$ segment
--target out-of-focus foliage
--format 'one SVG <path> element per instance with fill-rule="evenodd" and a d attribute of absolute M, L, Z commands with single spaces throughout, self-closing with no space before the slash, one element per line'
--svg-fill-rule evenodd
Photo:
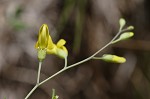
<path fill-rule="evenodd" d="M 73 52 L 77 54 L 79 53 L 81 45 L 82 35 L 83 30 L 85 21 L 86 21 L 85 16 L 86 16 L 86 12 L 88 0 L 64 0 L 64 6 L 61 14 L 59 23 L 58 28 L 58 32 L 60 32 L 61 33 L 66 26 L 68 21 L 71 20 L 73 20 L 74 21 L 72 25 L 73 25 L 74 31 L 73 30 L 74 35 L 73 33 L 74 38 L 73 45 Z"/>

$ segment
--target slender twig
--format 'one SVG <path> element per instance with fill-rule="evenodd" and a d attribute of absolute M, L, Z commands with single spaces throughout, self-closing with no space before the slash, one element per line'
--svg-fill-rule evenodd
<path fill-rule="evenodd" d="M 110 45 L 112 44 L 112 43 L 120 34 L 121 33 L 124 31 L 125 31 L 127 30 L 123 30 L 119 29 L 119 31 L 113 39 L 103 47 L 99 50 L 89 57 L 83 60 L 71 65 L 67 66 L 67 57 L 65 60 L 65 64 L 64 68 L 54 74 L 41 82 L 37 84 L 36 85 L 29 93 L 26 97 L 25 99 L 29 99 L 27 98 L 33 93 L 35 89 L 39 87 L 39 86 L 43 84 L 54 77 L 63 72 L 66 70 L 67 70 L 73 67 L 78 66 L 78 65 L 90 60 L 100 52 Z"/>
<path fill-rule="evenodd" d="M 62 69 L 56 73 L 51 76 L 40 83 L 39 82 L 39 86 L 43 84 L 54 77 L 66 70 L 70 68 L 74 67 L 85 62 L 90 60 L 91 59 L 100 52 L 110 45 L 111 45 L 111 41 L 112 42 L 119 36 L 122 31 L 120 29 L 119 31 L 113 39 L 103 47 L 99 50 L 89 57 L 83 60 L 69 66 L 67 66 L 67 67 Z"/>
<path fill-rule="evenodd" d="M 120 34 L 129 30 L 128 28 L 122 29 L 122 31 L 120 27 L 119 31 L 115 36 L 110 42 L 112 42 L 113 45 L 115 43 L 113 42 Z"/>
<path fill-rule="evenodd" d="M 40 77 L 40 75 L 42 63 L 40 60 L 39 65 L 38 72 L 37 81 L 37 82 L 33 89 L 29 92 L 25 98 L 26 99 L 28 99 L 31 94 L 36 90 L 39 85 Z"/>
<path fill-rule="evenodd" d="M 35 85 L 33 89 L 29 92 L 25 98 L 26 99 L 28 99 L 31 94 L 36 90 L 39 85 Z"/>
<path fill-rule="evenodd" d="M 38 73 L 37 80 L 37 85 L 39 83 L 40 79 L 40 75 L 42 63 L 40 60 L 39 65 Z"/>
<path fill-rule="evenodd" d="M 110 41 L 109 43 L 95 53 L 91 56 L 81 61 L 66 67 L 67 68 L 64 68 L 54 74 L 46 79 L 40 83 L 39 82 L 39 86 L 43 84 L 54 77 L 66 70 L 73 67 L 78 66 L 78 65 L 90 60 L 91 59 L 101 51 L 111 44 Z"/>
<path fill-rule="evenodd" d="M 94 57 L 91 59 L 102 59 L 102 57 Z"/>
<path fill-rule="evenodd" d="M 68 67 L 67 66 L 67 57 L 65 57 L 64 61 L 65 59 L 65 63 L 64 68 Z"/>

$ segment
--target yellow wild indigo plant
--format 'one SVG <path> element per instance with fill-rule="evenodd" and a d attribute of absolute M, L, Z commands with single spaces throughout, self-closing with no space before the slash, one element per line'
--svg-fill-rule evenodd
<path fill-rule="evenodd" d="M 65 46 L 64 46 L 66 42 L 64 39 L 59 40 L 57 44 L 54 44 L 49 33 L 49 30 L 47 25 L 45 24 L 43 24 L 40 29 L 39 31 L 38 40 L 35 46 L 35 47 L 38 51 L 38 58 L 41 62 L 44 58 L 45 60 L 46 54 L 53 54 L 58 56 L 62 58 L 66 58 L 68 56 L 68 52 Z"/>
<path fill-rule="evenodd" d="M 104 46 L 92 55 L 85 59 L 71 65 L 67 65 L 67 60 L 68 52 L 66 47 L 64 46 L 66 42 L 64 39 L 60 39 L 56 44 L 54 43 L 53 42 L 49 32 L 48 26 L 45 24 L 42 25 L 39 31 L 38 37 L 38 41 L 36 42 L 35 47 L 37 49 L 39 62 L 39 66 L 37 78 L 37 82 L 33 89 L 29 92 L 25 98 L 26 99 L 28 99 L 33 92 L 41 85 L 58 75 L 63 72 L 69 69 L 79 65 L 93 59 L 98 59 L 103 60 L 107 62 L 119 63 L 123 63 L 127 61 L 126 60 L 124 57 L 116 56 L 118 55 L 106 54 L 102 55 L 104 56 L 99 57 L 95 56 L 107 47 L 120 41 L 125 40 L 132 37 L 135 34 L 132 32 L 128 32 L 134 29 L 134 27 L 133 26 L 129 26 L 126 28 L 124 28 L 126 24 L 126 22 L 122 17 L 119 21 L 119 23 L 120 27 L 118 32 L 114 38 Z M 64 59 L 65 61 L 64 68 L 63 68 L 51 76 L 40 82 L 40 75 L 41 67 L 42 63 L 45 58 L 47 54 L 52 54 Z M 58 96 L 55 96 L 53 91 L 52 99 L 58 99 Z"/>
<path fill-rule="evenodd" d="M 39 61 L 39 66 L 38 71 L 37 82 L 35 86 L 25 98 L 25 99 L 29 99 L 28 98 L 40 84 L 40 75 L 42 63 L 44 59 L 45 59 L 47 54 L 52 54 L 64 59 L 65 59 L 65 68 L 67 64 L 67 61 L 68 51 L 64 45 L 65 45 L 66 41 L 64 39 L 60 39 L 57 43 L 58 44 L 54 44 L 50 35 L 48 26 L 45 24 L 43 24 L 40 28 L 38 36 L 38 39 L 35 45 L 36 50 L 37 48 L 37 52 L 38 56 L 37 54 Z"/>

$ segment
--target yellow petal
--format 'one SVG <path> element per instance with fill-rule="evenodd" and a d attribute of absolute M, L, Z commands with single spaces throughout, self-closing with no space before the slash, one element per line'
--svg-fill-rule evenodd
<path fill-rule="evenodd" d="M 68 51 L 66 47 L 64 46 L 62 46 L 62 49 L 66 54 L 68 57 Z"/>
<path fill-rule="evenodd" d="M 45 24 L 43 24 L 40 28 L 38 38 L 37 45 L 36 46 L 42 49 L 47 48 L 48 44 L 49 34 L 49 30 L 47 25 Z"/>
<path fill-rule="evenodd" d="M 125 63 L 126 61 L 127 60 L 123 57 L 118 57 L 120 56 L 113 55 L 113 57 L 112 61 L 114 61 L 116 63 Z"/>
<path fill-rule="evenodd" d="M 57 54 L 57 48 L 55 44 L 53 44 L 53 48 L 49 49 L 48 47 L 47 49 L 47 54 Z"/>
<path fill-rule="evenodd" d="M 35 45 L 35 48 L 38 49 L 38 40 Z"/>
<path fill-rule="evenodd" d="M 46 47 L 50 50 L 53 49 L 55 45 L 52 40 L 50 36 L 49 35 L 48 42 L 48 47 Z"/>
<path fill-rule="evenodd" d="M 68 53 L 67 49 L 63 46 L 61 50 L 61 48 L 57 48 L 57 54 L 55 54 L 61 58 L 65 59 L 68 55 Z"/>
<path fill-rule="evenodd" d="M 66 41 L 64 39 L 60 39 L 57 43 L 57 45 L 56 43 L 57 47 L 63 47 L 61 46 L 65 45 Z"/>

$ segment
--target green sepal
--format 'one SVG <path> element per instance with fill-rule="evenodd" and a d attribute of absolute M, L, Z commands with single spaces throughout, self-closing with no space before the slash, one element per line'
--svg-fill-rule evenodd
<path fill-rule="evenodd" d="M 39 61 L 43 61 L 46 57 L 46 49 L 38 49 L 38 57 Z"/>

